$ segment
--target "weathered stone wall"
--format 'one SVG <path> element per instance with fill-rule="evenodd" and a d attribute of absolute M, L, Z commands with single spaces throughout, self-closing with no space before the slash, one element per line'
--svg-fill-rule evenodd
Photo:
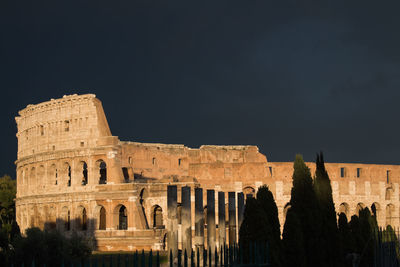
<path fill-rule="evenodd" d="M 268 162 L 266 157 L 258 151 L 257 146 L 202 146 L 198 148 L 189 148 L 183 145 L 154 144 L 133 142 L 123 142 L 111 134 L 101 103 L 93 94 L 67 96 L 35 105 L 28 105 L 16 118 L 18 128 L 17 189 L 17 220 L 22 230 L 32 226 L 57 228 L 68 234 L 75 231 L 96 237 L 98 248 L 102 250 L 128 250 L 152 247 L 156 249 L 165 247 L 167 212 L 167 186 L 173 184 L 178 186 L 178 210 L 181 200 L 180 187 L 191 186 L 191 199 L 194 199 L 195 187 L 203 187 L 203 206 L 207 205 L 207 190 L 215 190 L 215 207 L 218 207 L 218 192 L 225 192 L 225 214 L 228 219 L 228 192 L 255 194 L 258 187 L 267 183 L 276 198 L 282 227 L 290 196 L 292 181 L 293 163 Z M 326 167 L 332 181 L 333 194 L 337 212 L 344 212 L 349 216 L 357 214 L 359 207 L 370 207 L 374 204 L 378 212 L 378 222 L 382 227 L 388 224 L 399 227 L 399 188 L 400 166 L 394 165 L 327 163 Z M 192 231 L 195 229 L 195 207 L 193 202 L 191 208 Z M 180 248 L 182 244 L 181 225 L 179 225 L 178 239 Z M 215 220 L 218 225 L 220 208 L 215 208 Z M 315 163 L 307 163 L 313 173 L 315 169 Z"/>

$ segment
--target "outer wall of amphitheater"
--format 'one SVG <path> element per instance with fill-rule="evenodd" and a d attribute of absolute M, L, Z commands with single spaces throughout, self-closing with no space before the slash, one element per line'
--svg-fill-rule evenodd
<path fill-rule="evenodd" d="M 81 95 L 71 95 L 34 105 L 28 105 L 16 118 L 18 128 L 17 188 L 17 220 L 22 230 L 35 226 L 44 229 L 56 228 L 68 235 L 74 232 L 95 238 L 98 250 L 164 249 L 166 245 L 167 207 L 167 185 L 178 185 L 178 223 L 180 219 L 181 187 L 186 186 L 191 187 L 192 232 L 194 237 L 195 223 L 194 188 L 202 187 L 205 207 L 207 198 L 206 189 L 215 189 L 216 207 L 218 207 L 218 192 L 225 192 L 225 203 L 228 203 L 228 192 L 254 194 L 259 186 L 267 184 L 273 193 L 278 206 L 281 225 L 283 225 L 290 198 L 292 167 L 292 162 L 269 162 L 256 146 L 205 146 L 195 149 L 180 145 L 156 144 L 120 141 L 117 136 L 112 135 L 101 103 L 93 94 Z M 357 213 L 360 208 L 374 206 L 377 212 L 379 226 L 399 226 L 399 188 L 400 166 L 394 165 L 327 163 L 326 167 L 332 182 L 333 194 L 337 212 L 345 212 L 349 217 Z M 216 208 L 216 225 L 218 235 L 218 208 Z M 313 173 L 315 169 L 314 163 L 307 163 Z M 178 241 L 182 240 L 179 223 Z"/>

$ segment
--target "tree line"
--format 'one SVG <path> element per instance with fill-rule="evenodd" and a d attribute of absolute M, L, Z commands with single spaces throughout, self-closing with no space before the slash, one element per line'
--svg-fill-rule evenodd
<path fill-rule="evenodd" d="M 280 230 L 280 223 L 278 217 L 278 210 L 272 193 L 266 185 L 259 188 L 255 197 L 247 199 L 244 214 L 244 219 L 239 232 L 239 241 L 241 246 L 245 248 L 250 246 L 252 242 L 268 242 L 270 250 L 270 255 L 272 266 L 277 267 L 290 267 L 295 266 L 302 267 L 325 266 L 329 267 L 350 266 L 373 266 L 374 248 L 374 238 L 378 229 L 376 217 L 376 211 L 371 212 L 368 208 L 361 209 L 358 214 L 351 217 L 349 222 L 345 214 L 341 213 L 338 219 L 332 195 L 331 181 L 324 165 L 323 153 L 318 153 L 316 159 L 316 170 L 313 178 L 310 170 L 306 165 L 301 155 L 296 155 L 292 179 L 293 185 L 291 191 L 291 198 L 287 212 L 282 234 Z M 389 226 L 386 230 L 391 238 L 396 239 L 393 229 Z"/>

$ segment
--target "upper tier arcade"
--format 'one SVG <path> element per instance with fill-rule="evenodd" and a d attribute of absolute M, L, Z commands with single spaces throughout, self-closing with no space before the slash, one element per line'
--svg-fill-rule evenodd
<path fill-rule="evenodd" d="M 69 149 L 80 149 L 84 147 L 95 147 L 101 143 L 104 143 L 104 139 L 110 139 L 112 136 L 100 101 L 92 94 L 79 95 L 73 94 L 59 99 L 55 99 L 35 105 L 29 105 L 24 109 L 19 112 L 19 116 L 15 117 L 18 130 L 17 134 L 18 142 L 18 160 L 40 153 Z"/>

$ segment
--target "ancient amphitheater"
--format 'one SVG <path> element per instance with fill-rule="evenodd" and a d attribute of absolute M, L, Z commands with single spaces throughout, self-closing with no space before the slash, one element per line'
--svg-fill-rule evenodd
<path fill-rule="evenodd" d="M 278 206 L 280 220 L 283 225 L 291 188 L 292 162 L 269 162 L 256 146 L 220 146 L 204 145 L 199 148 L 190 148 L 183 145 L 177 145 L 123 141 L 112 135 L 101 102 L 92 94 L 80 95 L 70 95 L 24 108 L 16 118 L 18 129 L 18 157 L 16 161 L 17 177 L 17 197 L 16 201 L 17 219 L 22 231 L 29 227 L 56 228 L 68 234 L 75 231 L 81 234 L 95 237 L 99 250 L 129 250 L 145 248 L 161 249 L 165 247 L 168 216 L 167 211 L 167 185 L 177 185 L 177 203 L 178 241 L 182 239 L 182 230 L 179 207 L 182 201 L 180 191 L 182 187 L 203 188 L 204 198 L 208 197 L 205 190 L 212 189 L 218 197 L 217 192 L 244 192 L 244 196 L 254 193 L 260 185 L 267 184 L 274 194 Z M 400 166 L 394 165 L 327 163 L 326 166 L 332 181 L 333 194 L 337 212 L 344 212 L 349 216 L 356 214 L 361 207 L 375 206 L 379 225 L 384 226 L 389 224 L 399 227 L 399 188 Z M 192 207 L 190 229 L 195 232 L 195 190 L 190 190 L 192 199 L 189 203 Z M 217 235 L 221 236 L 221 229 L 226 227 L 218 218 L 219 209 L 215 211 Z M 307 163 L 312 172 L 316 169 L 314 163 Z M 240 210 L 235 221 L 240 225 Z M 228 204 L 228 193 L 223 196 Z M 217 196 L 216 204 L 223 203 Z M 201 241 L 194 239 L 193 246 Z M 198 206 L 203 209 L 205 202 Z"/>

